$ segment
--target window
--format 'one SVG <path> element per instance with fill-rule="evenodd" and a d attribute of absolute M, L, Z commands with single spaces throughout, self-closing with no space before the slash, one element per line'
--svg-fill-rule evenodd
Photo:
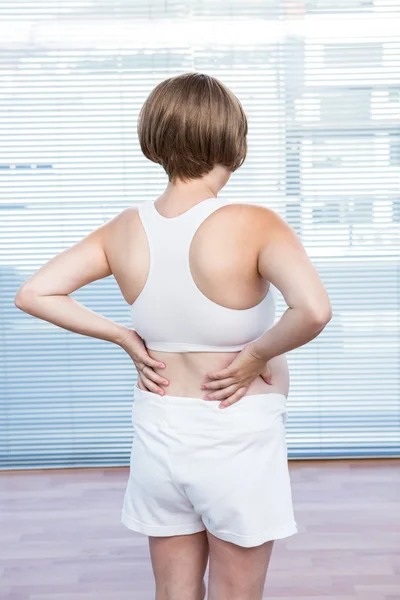
<path fill-rule="evenodd" d="M 0 6 L 2 60 L 0 190 L 0 378 L 1 422 L 6 424 L 0 443 L 2 468 L 128 464 L 131 436 L 130 412 L 135 369 L 121 349 L 105 342 L 72 334 L 18 311 L 12 303 L 17 288 L 40 265 L 125 208 L 157 197 L 167 182 L 162 170 L 142 157 L 135 132 L 139 108 L 152 88 L 165 77 L 191 70 L 204 71 L 223 80 L 241 99 L 249 118 L 249 155 L 220 196 L 267 205 L 281 214 L 299 234 L 330 294 L 334 317 L 319 338 L 287 355 L 291 372 L 287 437 L 290 457 L 399 455 L 400 446 L 399 291 L 400 221 L 399 213 L 400 67 L 400 4 L 391 0 L 280 0 L 112 1 L 76 3 L 66 0 L 32 3 L 10 0 Z M 112 276 L 73 294 L 90 308 L 128 325 L 129 311 Z M 277 316 L 286 308 L 280 297 Z"/>

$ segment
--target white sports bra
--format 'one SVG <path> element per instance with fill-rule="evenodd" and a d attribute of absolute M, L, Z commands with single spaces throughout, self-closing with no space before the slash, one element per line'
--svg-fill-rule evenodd
<path fill-rule="evenodd" d="M 219 208 L 232 202 L 213 197 L 201 201 L 182 214 L 171 218 L 164 217 L 157 211 L 154 201 L 144 203 L 139 206 L 138 212 L 147 237 L 150 255 L 149 273 L 144 287 L 136 300 L 131 306 L 131 316 L 133 329 L 142 337 L 147 348 L 154 350 L 173 352 L 208 351 L 220 352 L 241 350 L 245 345 L 259 337 L 274 324 L 276 302 L 271 284 L 267 293 L 260 303 L 247 309 L 233 309 L 222 306 L 207 298 L 198 288 L 191 274 L 189 260 L 189 250 L 192 239 L 198 227 L 212 213 Z"/>

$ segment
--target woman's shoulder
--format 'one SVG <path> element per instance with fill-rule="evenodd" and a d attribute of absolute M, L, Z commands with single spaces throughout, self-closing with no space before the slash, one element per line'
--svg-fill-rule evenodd
<path fill-rule="evenodd" d="M 264 204 L 244 201 L 238 201 L 232 200 L 225 203 L 222 208 L 225 208 L 233 214 L 237 214 L 242 216 L 246 216 L 249 218 L 273 218 L 275 215 L 279 217 L 279 213 Z"/>
<path fill-rule="evenodd" d="M 237 235 L 242 240 L 251 240 L 255 247 L 261 248 L 269 244 L 273 241 L 280 243 L 286 243 L 298 237 L 294 230 L 286 220 L 275 210 L 264 204 L 260 204 L 240 201 L 242 202 L 231 202 L 223 206 L 219 212 L 221 217 L 220 228 L 225 231 L 227 236 Z"/>
<path fill-rule="evenodd" d="M 138 206 L 131 206 L 124 209 L 117 213 L 109 220 L 107 224 L 109 230 L 115 231 L 119 231 L 136 223 L 139 223 L 140 220 Z"/>
<path fill-rule="evenodd" d="M 284 227 L 286 223 L 279 213 L 266 205 L 243 201 L 229 201 L 218 210 L 214 212 L 218 218 L 218 214 L 223 218 L 230 218 L 239 222 L 243 225 L 246 223 L 255 229 L 263 229 L 271 227 L 277 228 L 280 224 Z"/>

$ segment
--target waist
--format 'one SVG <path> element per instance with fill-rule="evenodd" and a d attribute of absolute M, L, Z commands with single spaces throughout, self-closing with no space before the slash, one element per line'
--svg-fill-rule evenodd
<path fill-rule="evenodd" d="M 146 343 L 147 348 L 151 350 L 171 353 L 202 352 L 233 352 L 242 350 L 246 345 L 246 343 L 230 346 L 224 346 L 222 345 L 216 346 L 201 344 L 180 343 L 166 342 L 156 342 L 152 341 Z"/>
<path fill-rule="evenodd" d="M 183 397 L 194 397 L 203 398 L 207 391 L 201 389 L 205 373 L 217 371 L 227 367 L 240 352 L 202 352 L 176 353 L 155 351 L 149 349 L 149 356 L 164 363 L 167 367 L 154 370 L 159 374 L 169 380 L 169 385 L 163 387 L 165 394 Z M 246 391 L 246 395 L 262 393 L 276 393 L 284 394 L 287 398 L 289 377 L 287 361 L 284 354 L 273 358 L 268 364 L 271 372 L 271 384 L 267 384 L 260 376 L 255 379 Z"/>

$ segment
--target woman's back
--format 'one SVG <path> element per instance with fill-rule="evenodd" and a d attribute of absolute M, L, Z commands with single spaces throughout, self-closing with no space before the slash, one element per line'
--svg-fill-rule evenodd
<path fill-rule="evenodd" d="M 143 339 L 152 357 L 165 363 L 167 368 L 157 371 L 171 382 L 165 389 L 167 393 L 180 396 L 202 397 L 204 393 L 200 387 L 206 372 L 226 367 L 245 345 L 260 336 L 275 323 L 275 289 L 260 274 L 257 267 L 259 251 L 267 241 L 265 226 L 270 211 L 254 205 L 231 202 L 212 197 L 197 201 L 188 197 L 176 199 L 161 197 L 155 201 L 147 201 L 138 208 L 127 209 L 116 218 L 107 239 L 107 260 L 125 299 L 131 306 L 132 326 Z M 247 394 L 270 392 L 288 393 L 288 376 L 285 356 L 281 355 L 271 361 L 272 382 L 268 385 L 260 376 L 248 387 Z M 260 219 L 265 225 L 260 228 Z"/>

